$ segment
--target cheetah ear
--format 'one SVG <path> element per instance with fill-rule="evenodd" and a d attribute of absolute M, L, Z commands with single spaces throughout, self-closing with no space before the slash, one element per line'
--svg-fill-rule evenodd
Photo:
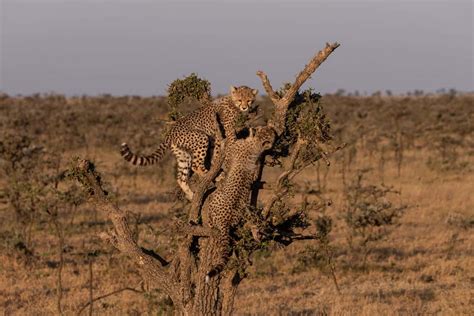
<path fill-rule="evenodd" d="M 236 87 L 231 85 L 230 88 L 231 93 L 232 93 L 236 92 L 237 88 Z"/>
<path fill-rule="evenodd" d="M 257 89 L 253 89 L 252 92 L 252 93 L 255 97 L 258 93 L 258 90 Z"/>

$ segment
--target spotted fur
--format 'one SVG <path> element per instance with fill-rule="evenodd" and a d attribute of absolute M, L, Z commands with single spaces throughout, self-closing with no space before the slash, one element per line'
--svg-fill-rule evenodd
<path fill-rule="evenodd" d="M 270 149 L 275 139 L 275 134 L 272 128 L 266 127 L 261 127 L 245 139 L 239 139 L 227 146 L 224 164 L 225 177 L 219 183 L 217 188 L 209 197 L 205 204 L 203 214 L 203 223 L 218 230 L 218 250 L 221 255 L 219 260 L 215 265 L 208 273 L 206 279 L 210 278 L 222 271 L 231 253 L 231 239 L 230 232 L 245 216 L 245 209 L 248 204 L 252 185 L 254 180 L 259 158 L 263 151 Z"/>
<path fill-rule="evenodd" d="M 180 119 L 173 125 L 165 138 L 164 142 L 150 155 L 140 156 L 133 153 L 125 142 L 122 144 L 121 153 L 124 159 L 136 165 L 144 166 L 154 164 L 161 160 L 167 149 L 171 149 L 177 160 L 177 182 L 189 200 L 193 199 L 193 193 L 190 188 L 188 183 L 191 170 L 201 176 L 207 172 L 205 165 L 205 160 L 210 148 L 211 141 L 216 142 L 214 147 L 217 152 L 220 146 L 216 138 L 222 125 L 225 139 L 233 142 L 236 138 L 235 125 L 242 112 L 247 112 L 249 108 L 255 100 L 258 91 L 245 86 L 237 87 L 231 86 L 231 90 L 229 95 L 214 101 L 211 105 L 202 107 Z"/>

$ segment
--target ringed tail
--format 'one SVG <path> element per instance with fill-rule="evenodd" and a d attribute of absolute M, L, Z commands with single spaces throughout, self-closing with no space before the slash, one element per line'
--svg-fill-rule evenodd
<path fill-rule="evenodd" d="M 167 142 L 163 142 L 152 154 L 144 156 L 137 155 L 132 152 L 126 143 L 121 143 L 121 155 L 125 160 L 130 162 L 135 165 L 143 166 L 152 165 L 156 163 L 162 159 L 166 151 L 169 146 L 168 146 Z"/>

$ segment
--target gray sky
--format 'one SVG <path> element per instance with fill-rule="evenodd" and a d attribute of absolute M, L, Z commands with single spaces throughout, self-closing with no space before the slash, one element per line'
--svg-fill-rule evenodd
<path fill-rule="evenodd" d="M 430 1 L 426 0 L 410 1 L 391 0 L 367 1 L 268 1 L 156 1 L 26 0 L 0 0 L 1 41 L 0 46 L 0 91 L 12 94 L 28 94 L 36 92 L 56 92 L 71 95 L 108 93 L 149 95 L 164 94 L 168 84 L 174 79 L 194 72 L 211 81 L 214 93 L 226 93 L 229 85 L 248 85 L 263 90 L 255 72 L 260 69 L 266 72 L 275 87 L 293 79 L 312 55 L 328 41 L 337 41 L 342 44 L 319 69 L 308 84 L 324 94 L 341 88 L 351 91 L 370 92 L 389 89 L 396 92 L 420 89 L 431 91 L 441 88 L 453 88 L 464 91 L 473 91 L 473 4 L 471 0 Z"/>

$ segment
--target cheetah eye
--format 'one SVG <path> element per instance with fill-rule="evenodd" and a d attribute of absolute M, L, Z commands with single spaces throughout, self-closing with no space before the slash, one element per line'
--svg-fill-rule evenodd
<path fill-rule="evenodd" d="M 237 100 L 236 103 L 236 105 L 240 106 L 242 103 L 242 101 L 241 100 Z"/>
<path fill-rule="evenodd" d="M 250 100 L 250 101 L 247 102 L 247 106 L 248 104 L 249 106 L 254 102 Z"/>

